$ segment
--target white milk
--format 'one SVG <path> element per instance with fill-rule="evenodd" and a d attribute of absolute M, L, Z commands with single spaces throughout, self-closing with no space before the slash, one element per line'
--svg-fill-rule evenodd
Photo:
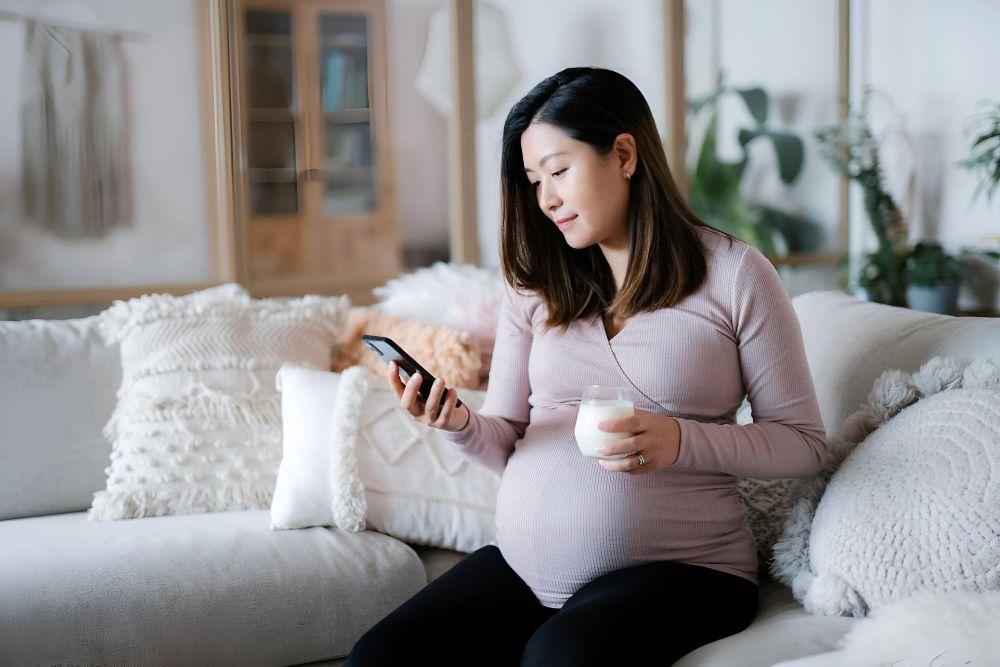
<path fill-rule="evenodd" d="M 609 442 L 630 437 L 635 434 L 624 432 L 606 432 L 598 430 L 597 424 L 603 420 L 634 416 L 634 407 L 632 402 L 627 400 L 589 400 L 582 403 L 579 410 L 574 433 L 581 453 L 586 456 L 607 460 L 623 458 L 628 454 L 605 456 L 597 454 L 597 448 Z"/>

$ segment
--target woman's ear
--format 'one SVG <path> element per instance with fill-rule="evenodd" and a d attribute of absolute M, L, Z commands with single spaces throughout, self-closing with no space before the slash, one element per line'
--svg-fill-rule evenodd
<path fill-rule="evenodd" d="M 617 136 L 614 141 L 613 150 L 619 167 L 628 178 L 635 172 L 637 161 L 637 153 L 635 139 L 630 133 L 622 133 Z"/>

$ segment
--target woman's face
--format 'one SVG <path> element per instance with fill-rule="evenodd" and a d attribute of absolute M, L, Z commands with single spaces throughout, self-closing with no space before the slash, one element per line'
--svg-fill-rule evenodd
<path fill-rule="evenodd" d="M 628 248 L 627 212 L 629 197 L 629 182 L 625 176 L 635 171 L 635 143 L 631 135 L 623 134 L 616 138 L 615 145 L 607 157 L 601 157 L 588 144 L 574 139 L 553 125 L 539 123 L 530 125 L 520 136 L 526 176 L 534 189 L 537 201 L 542 211 L 559 229 L 570 246 L 579 250 L 597 244 L 612 249 Z"/>

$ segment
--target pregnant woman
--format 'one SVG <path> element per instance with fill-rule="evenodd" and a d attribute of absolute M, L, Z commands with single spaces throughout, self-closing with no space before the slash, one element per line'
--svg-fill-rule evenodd
<path fill-rule="evenodd" d="M 485 403 L 479 413 L 455 406 L 457 395 L 440 377 L 425 405 L 418 397 L 419 375 L 403 386 L 393 365 L 386 377 L 413 418 L 438 429 L 467 458 L 503 474 L 496 509 L 497 544 L 476 550 L 388 615 L 358 641 L 347 665 L 402 665 L 424 661 L 438 665 L 668 665 L 701 645 L 741 631 L 751 623 L 757 608 L 758 567 L 753 538 L 737 492 L 738 477 L 811 477 L 822 468 L 826 455 L 824 433 L 796 316 L 773 267 L 759 251 L 702 223 L 683 200 L 672 178 L 648 104 L 634 83 L 616 72 L 593 68 L 570 68 L 542 81 L 512 108 L 505 122 L 502 149 L 501 266 L 508 290 L 501 310 Z M 602 421 L 600 430 L 629 436 L 603 446 L 602 455 L 628 454 L 614 461 L 582 456 L 573 434 L 582 393 L 591 384 L 625 386 L 635 403 L 635 416 Z M 755 423 L 737 426 L 734 415 L 747 395 Z"/>

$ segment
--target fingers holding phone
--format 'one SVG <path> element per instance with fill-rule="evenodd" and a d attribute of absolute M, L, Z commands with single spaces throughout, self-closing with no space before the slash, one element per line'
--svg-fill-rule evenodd
<path fill-rule="evenodd" d="M 401 398 L 406 388 L 400 377 L 398 366 L 395 361 L 390 361 L 387 365 L 385 376 L 390 386 L 398 398 Z"/>
<path fill-rule="evenodd" d="M 432 384 L 427 399 L 423 405 L 424 411 L 422 421 L 435 428 L 446 429 L 449 421 L 449 417 L 454 409 L 456 394 L 455 389 L 448 389 L 443 378 L 437 378 Z M 421 378 L 421 384 L 425 381 Z"/>
<path fill-rule="evenodd" d="M 390 361 L 387 368 L 386 377 L 392 389 L 400 400 L 402 406 L 418 421 L 434 428 L 452 431 L 462 430 L 469 418 L 468 409 L 459 403 L 457 392 L 454 388 L 448 389 L 443 378 L 437 378 L 433 382 L 425 400 L 423 399 L 421 389 L 424 379 L 420 373 L 414 373 L 405 384 L 400 377 L 396 362 Z"/>
<path fill-rule="evenodd" d="M 456 389 L 448 390 L 444 378 L 438 380 L 395 342 L 387 337 L 365 334 L 361 341 L 387 365 L 386 378 L 404 407 L 415 419 L 432 427 L 453 431 L 462 430 L 472 415 L 458 397 Z"/>

